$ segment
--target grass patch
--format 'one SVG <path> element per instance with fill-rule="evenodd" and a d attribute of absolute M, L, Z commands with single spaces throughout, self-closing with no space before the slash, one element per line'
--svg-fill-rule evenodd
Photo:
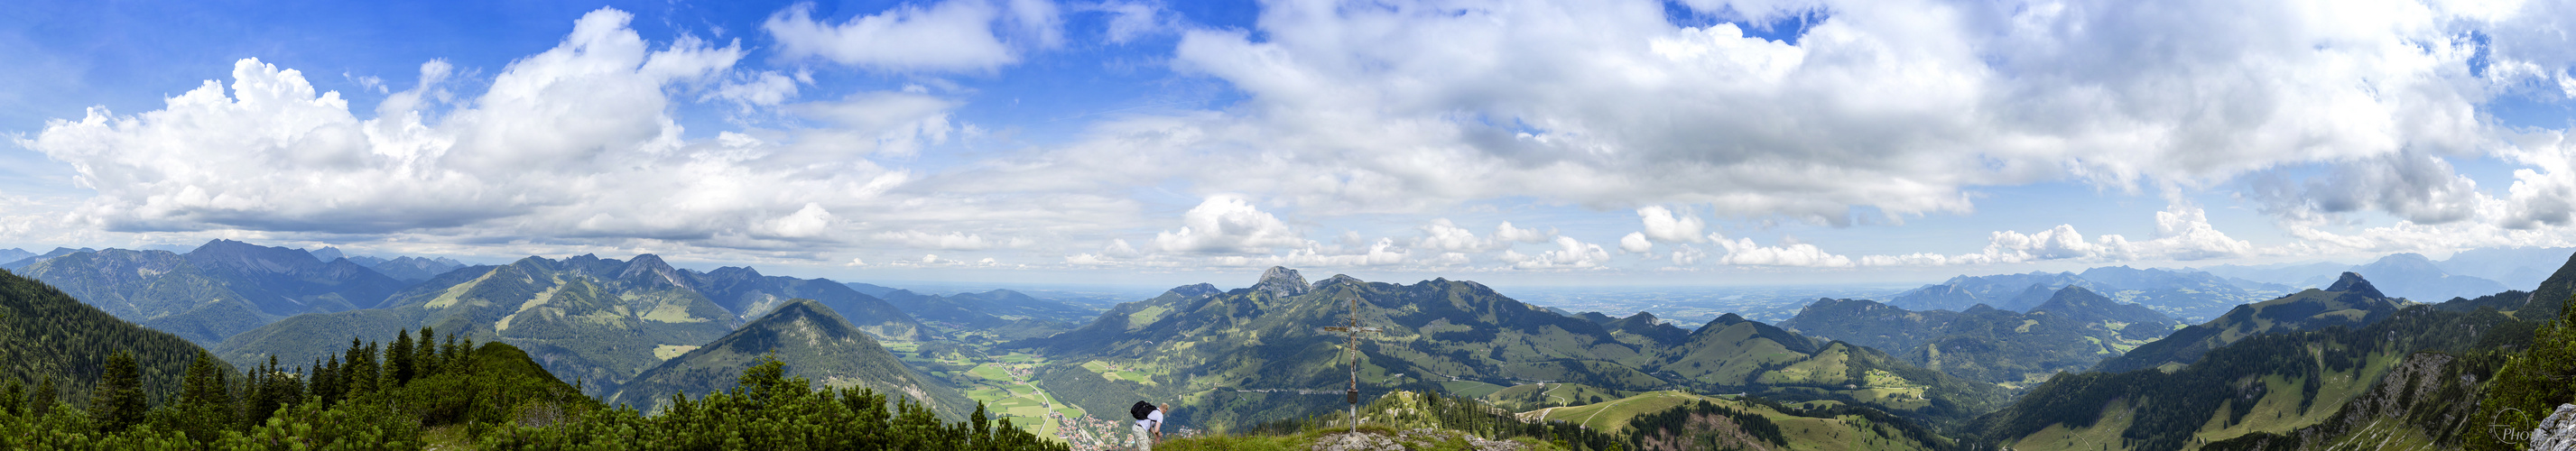
<path fill-rule="evenodd" d="M 683 355 L 700 347 L 695 345 L 659 345 L 654 349 L 654 354 L 657 359 L 664 360 L 668 360 Z"/>
<path fill-rule="evenodd" d="M 1488 383 L 1462 380 L 1463 381 L 1446 381 L 1440 383 L 1445 391 L 1455 396 L 1470 398 L 1480 398 L 1506 388 L 1502 386 Z"/>
<path fill-rule="evenodd" d="M 1583 406 L 1549 409 L 1523 419 L 1540 421 L 1557 420 L 1568 421 L 1596 430 L 1615 432 L 1623 430 L 1631 419 L 1641 415 L 1663 411 L 1698 400 L 1704 400 L 1741 409 L 1740 405 L 1734 401 L 1675 391 L 1660 391 Z"/>
<path fill-rule="evenodd" d="M 1008 382 L 1015 380 L 1003 369 L 994 365 L 987 364 L 977 366 L 967 374 L 995 381 Z"/>
<path fill-rule="evenodd" d="M 1164 306 L 1155 306 L 1141 310 L 1130 315 L 1128 325 L 1129 329 L 1132 330 L 1151 324 L 1170 309 Z"/>
<path fill-rule="evenodd" d="M 2124 399 L 2114 401 L 2105 406 L 2098 421 L 2090 427 L 2079 429 L 2068 428 L 2063 424 L 2053 424 L 2012 444 L 2010 448 L 2018 450 L 2094 450 L 2118 447 L 2124 442 L 2120 435 L 2134 421 L 2134 414 Z"/>

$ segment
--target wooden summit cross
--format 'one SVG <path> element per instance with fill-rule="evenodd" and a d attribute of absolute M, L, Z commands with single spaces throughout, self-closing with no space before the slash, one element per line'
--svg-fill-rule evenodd
<path fill-rule="evenodd" d="M 1357 376 L 1360 356 L 1356 348 L 1358 334 L 1380 332 L 1380 328 L 1359 326 L 1358 305 L 1358 295 L 1350 297 L 1350 315 L 1346 326 L 1332 326 L 1323 328 L 1328 331 L 1346 333 L 1349 338 L 1346 350 L 1352 353 L 1350 385 L 1345 398 L 1350 407 L 1351 433 L 1355 434 L 1359 418 L 1356 411 L 1358 403 Z"/>

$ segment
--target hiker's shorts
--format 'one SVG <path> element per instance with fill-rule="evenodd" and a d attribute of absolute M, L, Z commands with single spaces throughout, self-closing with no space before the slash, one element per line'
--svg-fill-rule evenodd
<path fill-rule="evenodd" d="M 1139 424 L 1131 426 L 1137 451 L 1151 451 L 1152 443 L 1150 430 L 1144 425 Z"/>

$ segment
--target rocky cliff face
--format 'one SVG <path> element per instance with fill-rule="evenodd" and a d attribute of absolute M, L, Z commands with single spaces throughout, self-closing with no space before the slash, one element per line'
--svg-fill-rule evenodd
<path fill-rule="evenodd" d="M 2530 450 L 2576 450 L 2576 404 L 2561 404 L 2553 414 L 2542 421 L 2539 427 L 2532 432 L 2530 439 Z"/>

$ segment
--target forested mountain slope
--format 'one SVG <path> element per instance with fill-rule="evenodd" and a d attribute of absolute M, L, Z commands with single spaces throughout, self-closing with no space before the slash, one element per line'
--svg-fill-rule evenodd
<path fill-rule="evenodd" d="M 1982 276 L 1958 276 L 1940 284 L 1928 285 L 1891 297 L 1886 304 L 1916 311 L 1943 310 L 1964 311 L 1978 304 L 2015 312 L 2024 312 L 2045 302 L 2065 287 L 2081 287 L 2120 302 L 2140 305 L 2174 318 L 2196 321 L 2214 317 L 2237 305 L 2259 301 L 2293 291 L 2289 286 L 2225 277 L 2197 270 L 2144 269 L 2115 266 L 2090 268 L 2080 273 L 2064 272 L 2055 273 L 2039 272 Z"/>
<path fill-rule="evenodd" d="M 584 255 L 558 261 L 532 256 L 508 265 L 476 267 L 450 272 L 395 295 L 386 308 L 294 317 L 233 337 L 215 347 L 218 355 L 236 362 L 274 354 L 293 359 L 308 359 L 333 352 L 332 345 L 352 337 L 388 335 L 400 330 L 427 327 L 510 343 L 527 350 L 558 376 L 585 382 L 594 394 L 606 395 L 621 383 L 659 362 L 723 336 L 741 322 L 738 315 L 715 301 L 718 296 L 743 309 L 764 311 L 796 296 L 815 295 L 834 301 L 821 301 L 864 331 L 885 339 L 920 340 L 922 327 L 887 304 L 831 281 L 762 276 L 747 269 L 731 268 L 707 275 L 674 268 L 648 253 L 627 261 Z"/>
<path fill-rule="evenodd" d="M 878 393 L 905 397 L 934 408 L 944 417 L 962 420 L 975 404 L 957 391 L 910 369 L 878 343 L 830 309 L 813 300 L 796 299 L 779 306 L 766 315 L 700 347 L 644 371 L 606 399 L 612 404 L 627 404 L 646 411 L 656 411 L 675 392 L 695 397 L 734 388 L 744 369 L 766 354 L 787 363 L 787 375 L 809 379 L 818 386 L 839 389 L 867 387 Z"/>
<path fill-rule="evenodd" d="M 706 343 L 732 329 L 731 314 L 696 292 L 677 285 L 651 268 L 621 268 L 579 258 L 563 261 L 531 257 L 509 265 L 481 267 L 451 272 L 397 295 L 390 308 L 298 316 L 232 337 L 216 347 L 217 355 L 240 364 L 274 354 L 294 362 L 331 355 L 349 338 L 385 336 L 422 327 L 507 343 L 526 350 L 558 377 L 581 381 L 596 394 L 604 394 L 624 380 L 662 360 L 655 353 Z M 634 271 L 601 272 L 605 269 L 630 269 Z"/>
<path fill-rule="evenodd" d="M 1056 336 L 1006 345 L 1048 354 L 1056 363 L 1039 371 L 1038 378 L 1060 396 L 1088 409 L 1114 411 L 1137 399 L 1174 399 L 1183 424 L 1237 425 L 1302 416 L 1334 407 L 1349 377 L 1343 337 L 1320 328 L 1344 324 L 1354 301 L 1358 302 L 1362 325 L 1385 330 L 1361 338 L 1362 377 L 1373 387 L 1401 387 L 1440 391 L 1484 389 L 1538 382 L 1570 382 L 1623 391 L 1693 388 L 1705 391 L 1748 392 L 1793 399 L 1836 399 L 1926 418 L 1968 416 L 2001 401 L 2000 387 L 1962 380 L 1907 365 L 1874 350 L 1838 343 L 1823 343 L 1729 314 L 1666 346 L 1656 342 L 1674 338 L 1630 323 L 1624 335 L 1587 319 L 1561 315 L 1507 298 L 1476 282 L 1435 279 L 1409 285 L 1367 282 L 1340 275 L 1311 285 L 1292 270 L 1274 268 L 1255 286 L 1218 293 L 1178 289 L 1153 299 L 1120 305 L 1088 325 Z"/>
<path fill-rule="evenodd" d="M 2016 449 L 2090 449 L 2107 444 L 2119 449 L 2172 450 L 2263 433 L 2282 434 L 2334 418 L 2347 402 L 2362 396 L 2415 353 L 2428 350 L 2455 354 L 2493 348 L 2506 338 L 2489 332 L 2510 328 L 2515 319 L 2491 310 L 2462 313 L 2416 304 L 2387 315 L 2386 320 L 2359 327 L 2346 325 L 2294 332 L 2287 329 L 2243 337 L 2210 350 L 2187 366 L 2062 375 L 2024 394 L 2008 408 L 1978 420 L 1985 440 Z M 2418 367 L 2407 374 L 2428 372 Z"/>
<path fill-rule="evenodd" d="M 2395 313 L 2406 304 L 2383 295 L 2365 279 L 2355 273 L 2344 273 L 2338 281 L 2324 290 L 2310 289 L 2272 300 L 2237 307 L 2221 317 L 2202 324 L 2187 327 L 2157 341 L 2139 346 L 2120 356 L 2103 361 L 2095 369 L 2107 372 L 2124 372 L 2138 369 L 2190 364 L 2209 350 L 2249 337 L 2272 332 L 2309 331 L 2334 326 L 2359 327 L 2377 322 Z"/>
<path fill-rule="evenodd" d="M 1908 362 L 1964 378 L 2002 384 L 2036 384 L 2061 371 L 2081 371 L 2139 345 L 2164 337 L 2179 325 L 2163 315 L 2140 305 L 2119 303 L 2076 285 L 2054 291 L 2047 300 L 2023 313 L 1977 305 L 1962 313 L 1943 310 L 1915 312 L 1866 300 L 1817 300 L 1781 326 L 1795 331 L 1886 350 Z"/>
<path fill-rule="evenodd" d="M 406 284 L 343 259 L 324 262 L 299 249 L 263 247 L 235 241 L 213 240 L 186 254 L 118 249 L 71 253 L 47 259 L 19 269 L 19 273 L 41 280 L 121 318 L 209 345 L 231 336 L 296 314 L 339 312 L 375 306 Z"/>
<path fill-rule="evenodd" d="M 0 271 L 0 386 L 13 382 L 32 388 L 52 379 L 61 399 L 78 403 L 85 400 L 110 355 L 120 351 L 133 352 L 139 372 L 144 376 L 144 391 L 154 398 L 172 397 L 180 391 L 179 377 L 203 350 L 178 336 L 137 326 L 75 299 L 60 290 L 7 271 Z M 58 399 L 37 392 L 38 399 Z"/>

